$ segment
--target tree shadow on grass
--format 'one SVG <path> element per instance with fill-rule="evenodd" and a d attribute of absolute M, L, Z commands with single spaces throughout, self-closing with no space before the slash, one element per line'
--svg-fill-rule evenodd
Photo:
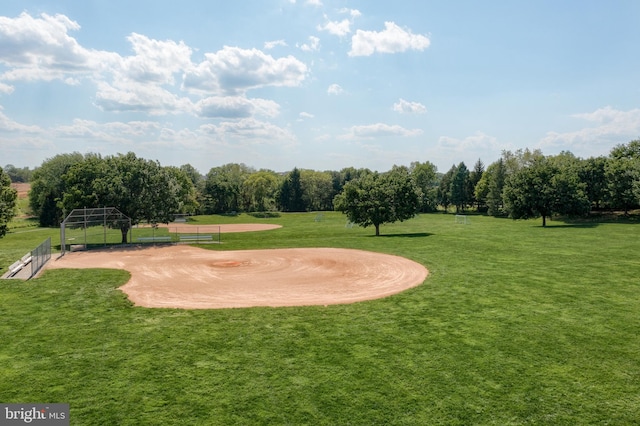
<path fill-rule="evenodd" d="M 423 232 L 418 232 L 420 233 L 407 233 L 385 234 L 381 234 L 377 237 L 380 237 L 385 238 L 383 237 L 391 238 L 399 237 L 410 238 L 419 238 L 426 237 L 434 235 L 435 234 Z M 368 237 L 376 237 L 375 235 L 371 235 Z"/>

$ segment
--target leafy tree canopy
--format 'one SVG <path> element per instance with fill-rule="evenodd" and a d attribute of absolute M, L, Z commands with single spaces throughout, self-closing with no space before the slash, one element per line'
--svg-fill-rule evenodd
<path fill-rule="evenodd" d="M 15 215 L 15 211 L 17 196 L 17 191 L 11 187 L 11 180 L 8 174 L 4 172 L 2 168 L 0 168 L 0 237 L 3 237 L 8 231 L 8 224 Z"/>
<path fill-rule="evenodd" d="M 345 184 L 343 192 L 335 197 L 334 206 L 336 210 L 345 213 L 350 221 L 363 227 L 374 226 L 376 236 L 380 235 L 380 225 L 408 219 L 414 217 L 420 206 L 418 191 L 406 167 L 394 167 L 391 171 L 382 174 L 375 172 L 364 175 Z"/>

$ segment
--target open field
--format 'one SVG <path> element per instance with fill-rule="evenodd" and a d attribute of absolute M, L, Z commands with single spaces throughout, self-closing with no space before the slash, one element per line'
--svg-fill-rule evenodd
<path fill-rule="evenodd" d="M 286 214 L 269 220 L 246 217 L 198 217 L 195 223 L 274 223 L 284 227 L 264 232 L 225 234 L 223 243 L 204 246 L 211 250 L 245 250 L 275 248 L 330 247 L 366 250 L 402 256 L 420 263 L 430 271 L 425 283 L 387 298 L 344 305 L 302 307 L 190 310 L 135 307 L 118 288 L 130 279 L 128 272 L 113 270 L 52 270 L 29 282 L 0 281 L 0 402 L 69 402 L 73 424 L 328 424 L 480 424 L 503 425 L 538 424 L 635 424 L 640 416 L 640 313 L 638 224 L 550 222 L 545 230 L 538 221 L 518 221 L 472 216 L 470 225 L 455 224 L 453 215 L 427 215 L 381 228 L 382 237 L 373 237 L 373 229 L 345 228 L 342 214 L 324 213 L 322 222 L 314 222 L 315 214 Z M 4 268 L 49 236 L 58 244 L 58 231 L 28 228 L 0 239 L 0 267 Z"/>

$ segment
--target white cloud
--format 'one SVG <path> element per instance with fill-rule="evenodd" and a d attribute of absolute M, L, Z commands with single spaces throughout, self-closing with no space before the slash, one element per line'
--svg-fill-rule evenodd
<path fill-rule="evenodd" d="M 195 110 L 198 115 L 202 117 L 215 118 L 243 118 L 250 117 L 254 115 L 261 115 L 271 117 L 279 115 L 279 106 L 276 102 L 269 100 L 256 98 L 250 99 L 240 96 L 228 96 L 224 97 L 218 96 L 213 96 L 198 101 L 195 105 Z"/>
<path fill-rule="evenodd" d="M 393 110 L 400 113 L 426 113 L 427 111 L 426 107 L 422 104 L 417 102 L 410 102 L 405 100 L 401 98 L 398 102 L 393 104 Z"/>
<path fill-rule="evenodd" d="M 305 112 L 300 112 L 299 115 L 300 120 L 305 119 L 310 119 L 316 117 L 313 114 Z"/>
<path fill-rule="evenodd" d="M 330 21 L 326 15 L 324 19 L 328 21 L 323 25 L 318 25 L 317 28 L 320 31 L 326 31 L 333 35 L 343 37 L 351 32 L 351 26 L 356 18 L 362 15 L 357 9 L 350 9 L 344 8 L 339 11 L 342 14 L 348 13 L 351 17 L 348 19 L 343 19 L 339 21 Z"/>
<path fill-rule="evenodd" d="M 233 94 L 242 93 L 250 89 L 271 86 L 298 86 L 306 77 L 308 70 L 306 65 L 292 56 L 275 59 L 271 56 L 257 49 L 242 49 L 238 47 L 225 46 L 222 50 L 215 53 L 206 53 L 204 61 L 186 72 L 183 85 L 186 89 L 217 94 Z"/>
<path fill-rule="evenodd" d="M 316 6 L 319 7 L 323 5 L 322 1 L 320 0 L 307 0 L 306 3 L 308 5 Z"/>
<path fill-rule="evenodd" d="M 398 125 L 390 125 L 383 123 L 377 123 L 369 125 L 352 126 L 347 133 L 341 136 L 342 139 L 372 139 L 380 137 L 394 136 L 409 137 L 413 137 L 421 135 L 424 132 L 420 129 L 407 129 Z"/>
<path fill-rule="evenodd" d="M 383 53 L 394 53 L 403 52 L 409 50 L 417 50 L 421 51 L 430 46 L 430 39 L 424 35 L 417 35 L 400 27 L 392 22 L 385 22 L 385 30 L 380 32 L 359 30 L 352 37 L 352 48 L 348 56 L 370 56 L 376 52 Z"/>
<path fill-rule="evenodd" d="M 0 93 L 10 94 L 14 91 L 14 87 L 0 82 Z"/>
<path fill-rule="evenodd" d="M 344 91 L 342 87 L 340 85 L 336 84 L 332 84 L 328 87 L 327 92 L 330 95 L 338 95 L 343 93 Z"/>
<path fill-rule="evenodd" d="M 288 45 L 287 44 L 284 40 L 280 39 L 280 40 L 269 41 L 264 43 L 264 47 L 266 50 L 270 50 L 278 46 L 286 47 Z"/>
<path fill-rule="evenodd" d="M 57 79 L 64 80 L 71 75 L 90 75 L 102 69 L 116 59 L 118 55 L 113 53 L 86 49 L 79 44 L 76 39 L 69 35 L 68 31 L 76 31 L 80 29 L 80 25 L 76 22 L 63 15 L 58 14 L 54 16 L 42 13 L 37 19 L 24 12 L 16 18 L 0 16 L 0 63 L 11 69 L 0 75 L 0 79 L 12 81 L 21 80 L 40 80 L 49 81 Z"/>
<path fill-rule="evenodd" d="M 592 123 L 594 125 L 570 132 L 549 132 L 540 142 L 540 148 L 557 147 L 568 150 L 576 149 L 581 150 L 588 150 L 587 154 L 598 151 L 598 147 L 605 147 L 609 148 L 612 144 L 625 142 L 640 135 L 640 109 L 633 109 L 626 111 L 617 110 L 609 106 L 587 113 L 574 114 L 572 117 Z"/>
<path fill-rule="evenodd" d="M 181 98 L 165 89 L 159 86 L 146 84 L 137 84 L 132 82 L 120 83 L 118 88 L 104 82 L 98 83 L 98 89 L 95 100 L 95 105 L 104 111 L 119 112 L 128 111 L 145 112 L 155 115 L 161 115 L 169 113 L 180 113 L 191 112 L 193 109 L 193 103 L 186 97 Z"/>
<path fill-rule="evenodd" d="M 330 21 L 323 25 L 318 25 L 317 29 L 321 31 L 326 31 L 333 35 L 340 36 L 345 36 L 351 32 L 350 28 L 351 24 L 350 20 L 346 19 L 341 20 L 343 21 Z"/>
<path fill-rule="evenodd" d="M 317 37 L 313 36 L 309 36 L 309 43 L 307 44 L 302 44 L 300 47 L 301 50 L 309 52 L 312 51 L 316 51 L 319 49 L 320 43 L 320 39 Z"/>
<path fill-rule="evenodd" d="M 178 43 L 170 40 L 162 41 L 151 39 L 143 35 L 132 33 L 127 39 L 132 45 L 135 55 L 123 58 L 120 69 L 116 71 L 116 78 L 134 81 L 140 83 L 167 84 L 174 84 L 174 74 L 179 73 L 191 67 L 191 58 L 192 50 L 182 42 Z"/>
<path fill-rule="evenodd" d="M 13 133 L 15 132 L 33 134 L 39 134 L 43 132 L 43 129 L 38 126 L 25 125 L 17 122 L 11 119 L 5 115 L 2 111 L 2 107 L 0 105 L 0 132 L 9 132 Z"/>
<path fill-rule="evenodd" d="M 295 136 L 288 130 L 275 125 L 271 123 L 258 120 L 251 118 L 246 118 L 235 121 L 228 121 L 222 122 L 218 125 L 212 124 L 201 125 L 199 129 L 201 133 L 207 135 L 214 136 L 219 139 L 229 141 L 229 139 L 245 141 L 254 144 L 290 143 L 295 141 Z"/>
<path fill-rule="evenodd" d="M 477 131 L 475 134 L 461 139 L 447 136 L 441 136 L 438 141 L 438 148 L 450 150 L 461 153 L 469 151 L 492 151 L 501 150 L 502 147 L 497 143 L 497 138 L 487 135 L 483 132 Z"/>

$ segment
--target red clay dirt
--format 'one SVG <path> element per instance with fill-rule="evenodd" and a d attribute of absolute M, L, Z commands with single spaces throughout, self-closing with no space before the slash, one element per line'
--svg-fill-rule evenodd
<path fill-rule="evenodd" d="M 189 246 L 166 246 L 159 247 L 67 253 L 63 258 L 52 259 L 45 265 L 45 269 L 64 268 L 111 268 L 128 270 L 132 277 L 121 289 L 136 306 L 195 309 L 269 306 L 273 307 L 340 304 L 382 298 L 421 284 L 429 273 L 424 266 L 402 257 L 358 250 L 329 248 L 308 249 L 304 248 L 267 250 L 215 251 Z"/>

